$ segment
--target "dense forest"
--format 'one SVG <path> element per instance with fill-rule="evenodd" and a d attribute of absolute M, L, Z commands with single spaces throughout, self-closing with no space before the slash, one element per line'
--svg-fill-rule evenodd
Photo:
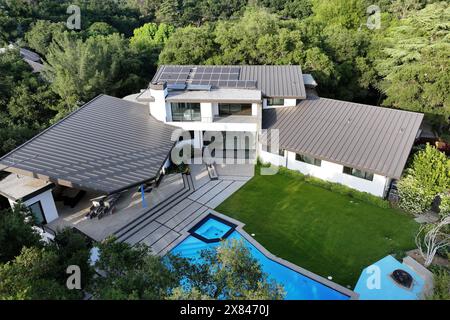
<path fill-rule="evenodd" d="M 319 85 L 318 90 L 321 96 L 426 113 L 428 122 L 445 138 L 449 138 L 450 110 L 450 35 L 450 6 L 448 2 L 417 0 L 184 0 L 0 0 L 0 48 L 11 44 L 37 52 L 42 57 L 45 67 L 42 73 L 32 73 L 30 66 L 21 59 L 18 49 L 7 50 L 0 54 L 0 154 L 4 154 L 100 93 L 105 93 L 120 97 L 146 87 L 158 65 L 163 63 L 190 64 L 300 64 L 305 73 L 312 73 Z M 70 30 L 66 22 L 70 17 L 69 5 L 76 5 L 80 8 L 81 29 Z"/>

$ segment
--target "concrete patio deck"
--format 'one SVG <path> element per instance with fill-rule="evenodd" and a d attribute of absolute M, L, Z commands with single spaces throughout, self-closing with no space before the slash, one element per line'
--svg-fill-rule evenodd
<path fill-rule="evenodd" d="M 48 224 L 47 227 L 55 231 L 61 230 L 66 227 L 75 227 L 96 241 L 100 241 L 112 234 L 117 230 L 153 207 L 164 201 L 171 195 L 176 194 L 184 189 L 185 182 L 181 174 L 172 174 L 164 177 L 158 188 L 154 188 L 151 192 L 145 194 L 145 200 L 148 207 L 143 209 L 141 195 L 137 188 L 124 192 L 119 199 L 113 214 L 100 219 L 87 219 L 85 216 L 89 211 L 91 204 L 90 200 L 101 195 L 100 193 L 88 192 L 74 208 L 64 206 L 62 202 L 55 201 L 59 215 L 58 219 Z"/>
<path fill-rule="evenodd" d="M 143 209 L 140 191 L 136 189 L 123 193 L 115 209 L 115 213 L 100 219 L 89 219 L 85 218 L 91 204 L 90 200 L 100 195 L 93 193 L 87 193 L 75 208 L 66 207 L 60 202 L 56 202 L 60 217 L 46 226 L 55 231 L 60 230 L 65 227 L 75 227 L 96 241 L 101 241 L 107 237 L 113 235 L 120 241 L 125 241 L 131 244 L 144 243 L 150 246 L 155 254 L 165 254 L 169 247 L 183 236 L 185 232 L 207 215 L 208 210 L 213 209 L 244 185 L 253 176 L 253 167 L 244 164 L 240 169 L 238 164 L 231 167 L 221 166 L 219 170 L 223 175 L 219 175 L 219 180 L 211 180 L 205 165 L 191 165 L 191 175 L 172 174 L 164 177 L 159 187 L 154 189 L 145 195 L 147 207 Z"/>
<path fill-rule="evenodd" d="M 183 194 L 154 209 L 150 210 L 116 232 L 115 235 L 119 241 L 124 241 L 133 245 L 139 243 L 144 243 L 150 246 L 155 254 L 165 254 L 171 247 L 175 243 L 181 239 L 185 234 L 186 230 L 188 230 L 207 215 L 209 211 L 217 206 L 241 187 L 252 177 L 250 176 L 231 176 L 221 177 L 217 180 L 210 180 L 205 165 L 191 165 L 191 174 L 188 178 L 189 190 Z"/>

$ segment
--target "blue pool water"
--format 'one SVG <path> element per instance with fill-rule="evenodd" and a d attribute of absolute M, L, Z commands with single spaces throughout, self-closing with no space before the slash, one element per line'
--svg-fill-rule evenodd
<path fill-rule="evenodd" d="M 251 253 L 259 262 L 264 272 L 277 282 L 284 286 L 286 293 L 285 299 L 290 300 L 348 300 L 349 297 L 308 277 L 305 276 L 287 267 L 268 258 L 236 230 L 231 233 L 227 239 L 231 239 L 242 240 L 249 249 Z M 171 253 L 179 255 L 186 258 L 192 259 L 198 263 L 201 263 L 200 258 L 200 254 L 202 250 L 215 248 L 220 245 L 220 242 L 210 243 L 206 243 L 193 236 L 188 236 L 185 240 L 172 249 Z M 231 228 L 231 227 L 218 221 L 213 218 L 208 218 L 195 232 L 206 238 L 217 238 L 217 233 L 226 234 Z"/>

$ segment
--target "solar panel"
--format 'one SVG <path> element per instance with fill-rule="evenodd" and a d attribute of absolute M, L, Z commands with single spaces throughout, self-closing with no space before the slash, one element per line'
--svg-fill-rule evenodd
<path fill-rule="evenodd" d="M 235 66 L 198 66 L 194 67 L 186 66 L 167 66 L 161 71 L 158 81 L 165 81 L 169 84 L 185 84 L 197 86 L 210 86 L 228 88 L 256 88 L 256 81 L 249 81 L 239 80 L 240 72 L 241 67 Z M 182 88 L 180 86 L 176 88 Z"/>

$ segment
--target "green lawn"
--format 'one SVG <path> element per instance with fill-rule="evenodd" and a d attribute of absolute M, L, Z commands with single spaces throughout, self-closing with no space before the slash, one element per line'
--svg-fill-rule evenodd
<path fill-rule="evenodd" d="M 246 185 L 220 205 L 216 210 L 245 223 L 245 229 L 249 234 L 256 233 L 255 239 L 274 254 L 324 277 L 332 276 L 334 281 L 342 285 L 354 287 L 363 268 L 388 254 L 397 253 L 414 248 L 414 237 L 418 227 L 412 218 L 396 210 L 382 208 L 336 193 L 287 175 L 279 174 L 272 176 L 255 175 Z"/>

